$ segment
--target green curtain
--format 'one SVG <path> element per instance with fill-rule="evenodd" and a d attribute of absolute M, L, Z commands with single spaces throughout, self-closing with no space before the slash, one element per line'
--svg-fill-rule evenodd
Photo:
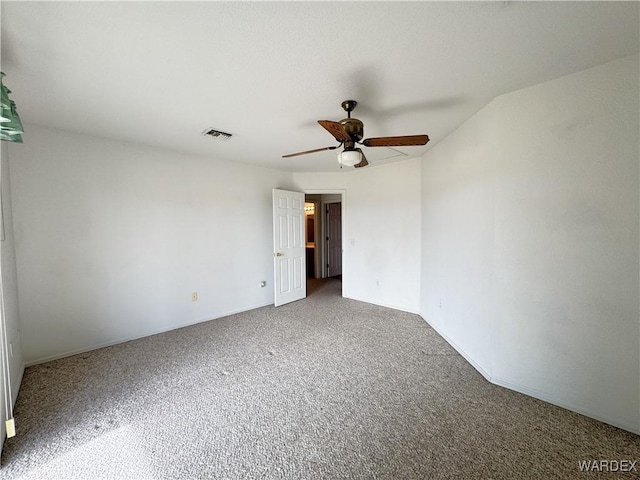
<path fill-rule="evenodd" d="M 1 107 L 0 120 L 0 140 L 23 143 L 21 135 L 24 131 L 23 127 L 17 112 L 15 102 L 8 97 L 11 92 L 2 82 L 2 78 L 5 76 L 4 72 L 0 72 Z"/>

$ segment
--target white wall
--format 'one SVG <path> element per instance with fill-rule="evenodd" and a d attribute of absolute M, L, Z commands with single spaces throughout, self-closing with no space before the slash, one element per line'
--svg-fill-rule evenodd
<path fill-rule="evenodd" d="M 638 55 L 499 97 L 425 155 L 422 168 L 422 315 L 455 345 L 490 380 L 635 432 L 640 432 L 640 396 L 639 228 L 640 224 Z"/>
<path fill-rule="evenodd" d="M 24 144 L 10 148 L 23 352 L 26 362 L 30 364 L 272 303 L 272 187 L 289 188 L 292 174 L 67 133 L 29 125 Z M 191 292 L 198 292 L 199 302 L 191 302 Z M 267 280 L 267 288 L 260 288 L 259 281 Z"/>
<path fill-rule="evenodd" d="M 412 312 L 419 312 L 420 280 L 420 176 L 421 162 L 419 158 L 400 162 L 331 174 L 319 174 L 299 173 L 293 175 L 295 187 L 301 191 L 331 191 L 337 189 L 344 189 L 343 248 L 343 296 L 350 298 Z"/>
<path fill-rule="evenodd" d="M 0 153 L 1 169 L 0 173 L 2 214 L 2 219 L 4 231 L 4 238 L 0 243 L 0 258 L 4 307 L 2 311 L 2 322 L 5 322 L 9 348 L 8 357 L 8 368 L 10 377 L 12 400 L 15 404 L 24 369 L 24 365 L 21 346 L 18 310 L 18 294 L 16 270 L 16 262 L 14 246 L 14 235 L 12 221 L 12 211 L 10 177 L 8 158 L 8 146 L 6 142 L 0 142 Z M 4 382 L 0 388 L 0 410 L 3 420 L 5 413 L 5 399 Z M 0 426 L 0 444 L 3 443 L 6 434 L 4 420 Z M 3 349 L 2 355 L 6 354 Z"/>

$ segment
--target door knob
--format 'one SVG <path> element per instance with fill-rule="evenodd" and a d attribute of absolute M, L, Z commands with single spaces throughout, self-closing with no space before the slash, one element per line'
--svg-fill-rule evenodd
<path fill-rule="evenodd" d="M 275 253 L 276 258 L 277 257 L 280 257 L 284 255 L 280 252 L 279 252 Z"/>

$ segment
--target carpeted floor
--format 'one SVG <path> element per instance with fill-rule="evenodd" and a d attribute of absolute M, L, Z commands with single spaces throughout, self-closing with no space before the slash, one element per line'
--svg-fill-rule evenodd
<path fill-rule="evenodd" d="M 278 308 L 264 308 L 28 368 L 25 373 L 15 412 L 18 435 L 6 441 L 0 477 L 10 479 L 277 479 L 427 479 L 450 478 L 473 479 L 638 478 L 638 473 L 580 473 L 580 460 L 640 460 L 640 438 L 635 435 L 488 383 L 418 316 L 341 298 L 339 280 L 310 283 L 308 299 Z"/>

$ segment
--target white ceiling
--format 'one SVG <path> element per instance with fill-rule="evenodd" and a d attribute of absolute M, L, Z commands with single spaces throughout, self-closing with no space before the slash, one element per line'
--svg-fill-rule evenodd
<path fill-rule="evenodd" d="M 336 144 L 335 140 L 315 122 L 319 119 L 338 120 L 345 116 L 339 104 L 347 98 L 360 102 L 353 115 L 365 123 L 365 137 L 429 133 L 432 142 L 426 147 L 397 148 L 406 155 L 384 148 L 365 148 L 372 165 L 421 155 L 498 95 L 639 52 L 639 3 L 635 2 L 294 2 L 1 2 L 2 67 L 23 121 L 128 142 L 136 142 L 179 151 L 293 171 L 337 171 L 335 152 L 323 152 L 283 160 L 280 155 Z M 224 141 L 201 136 L 201 132 L 210 127 L 233 133 L 233 139 Z"/>

